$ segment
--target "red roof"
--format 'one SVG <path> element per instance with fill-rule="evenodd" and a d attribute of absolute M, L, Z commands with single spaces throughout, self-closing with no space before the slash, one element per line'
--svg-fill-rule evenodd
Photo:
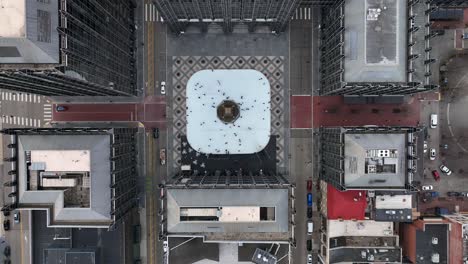
<path fill-rule="evenodd" d="M 365 210 L 367 205 L 366 196 L 366 191 L 349 191 L 341 192 L 334 188 L 332 185 L 328 184 L 327 191 L 327 207 L 328 219 L 337 219 L 350 220 L 354 219 L 359 220 L 363 220 L 365 216 Z"/>

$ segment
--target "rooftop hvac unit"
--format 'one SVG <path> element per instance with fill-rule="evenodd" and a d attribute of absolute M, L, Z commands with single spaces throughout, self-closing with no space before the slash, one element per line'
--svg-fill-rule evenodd
<path fill-rule="evenodd" d="M 378 150 L 378 152 L 377 156 L 380 157 L 390 157 L 390 150 Z"/>
<path fill-rule="evenodd" d="M 376 165 L 368 165 L 367 168 L 368 173 L 377 173 L 377 169 Z"/>

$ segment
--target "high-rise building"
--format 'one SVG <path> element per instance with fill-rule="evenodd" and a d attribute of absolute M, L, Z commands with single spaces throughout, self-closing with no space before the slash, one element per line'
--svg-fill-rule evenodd
<path fill-rule="evenodd" d="M 82 95 L 111 96 L 133 96 L 137 94 L 136 85 L 135 41 L 134 8 L 133 1 L 125 0 L 74 1 L 44 0 L 3 0 L 0 7 L 0 88 L 51 96 L 56 95 L 78 96 Z"/>
<path fill-rule="evenodd" d="M 331 184 L 337 189 L 342 191 L 347 190 L 411 190 L 414 177 L 418 171 L 417 156 L 417 141 L 422 137 L 417 137 L 419 129 L 407 127 L 344 127 L 340 128 L 320 128 L 320 156 L 320 178 Z"/>
<path fill-rule="evenodd" d="M 437 87 L 430 83 L 431 70 L 430 65 L 435 61 L 430 54 L 431 49 L 430 40 L 434 35 L 430 30 L 429 16 L 431 9 L 430 1 L 409 1 L 410 5 L 406 0 L 385 1 L 375 0 L 338 0 L 336 4 L 326 8 L 321 25 L 321 63 L 320 70 L 321 80 L 320 95 L 402 95 L 431 90 Z"/>
<path fill-rule="evenodd" d="M 210 23 L 215 23 L 222 24 L 224 32 L 228 33 L 232 32 L 234 23 L 244 23 L 248 25 L 250 31 L 253 31 L 257 25 L 269 25 L 272 30 L 278 33 L 284 31 L 293 13 L 301 2 L 300 0 L 284 0 L 280 1 L 258 0 L 254 1 L 250 0 L 235 0 L 217 1 L 211 0 L 207 1 L 203 0 L 183 1 L 159 0 L 154 2 L 164 20 L 169 26 L 173 32 L 178 33 L 184 32 L 188 25 L 192 24 L 199 25 L 205 30 Z"/>
<path fill-rule="evenodd" d="M 136 195 L 137 163 L 136 148 L 137 128 L 60 128 L 18 129 L 14 128 L 0 131 L 4 134 L 10 136 L 8 155 L 4 160 L 8 162 L 5 166 L 9 180 L 5 179 L 5 192 L 9 192 L 3 211 L 12 209 L 41 210 L 47 210 L 48 227 L 84 227 L 107 228 L 112 227 L 122 219 L 135 205 Z"/>

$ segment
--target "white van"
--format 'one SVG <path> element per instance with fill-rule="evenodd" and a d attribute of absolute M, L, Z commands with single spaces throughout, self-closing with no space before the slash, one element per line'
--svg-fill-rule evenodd
<path fill-rule="evenodd" d="M 310 220 L 307 224 L 307 232 L 309 235 L 312 234 L 313 230 L 313 222 L 311 221 Z"/>
<path fill-rule="evenodd" d="M 438 123 L 438 115 L 436 114 L 431 114 L 430 119 L 430 127 L 432 128 L 436 128 Z"/>

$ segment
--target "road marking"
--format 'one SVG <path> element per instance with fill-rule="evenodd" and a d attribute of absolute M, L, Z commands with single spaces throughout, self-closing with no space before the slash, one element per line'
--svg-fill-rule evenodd
<path fill-rule="evenodd" d="M 23 254 L 24 256 L 23 251 L 24 251 L 23 248 L 23 239 L 20 239 L 21 243 L 20 245 L 21 251 L 20 250 L 21 258 L 20 256 L 21 260 L 21 263 L 24 263 L 23 258 Z M 23 227 L 23 221 L 21 221 L 20 226 L 20 237 L 23 237 L 24 236 Z"/>
<path fill-rule="evenodd" d="M 311 7 L 300 7 L 296 9 L 294 15 L 290 18 L 293 20 L 310 20 L 312 19 L 311 12 Z"/>
<path fill-rule="evenodd" d="M 144 10 L 145 16 L 145 22 L 163 22 L 163 19 L 159 12 L 156 8 L 154 4 L 150 3 L 146 3 L 145 6 Z"/>
<path fill-rule="evenodd" d="M 52 120 L 52 105 L 50 104 L 44 104 L 43 109 L 43 118 L 44 122 L 48 122 Z"/>

